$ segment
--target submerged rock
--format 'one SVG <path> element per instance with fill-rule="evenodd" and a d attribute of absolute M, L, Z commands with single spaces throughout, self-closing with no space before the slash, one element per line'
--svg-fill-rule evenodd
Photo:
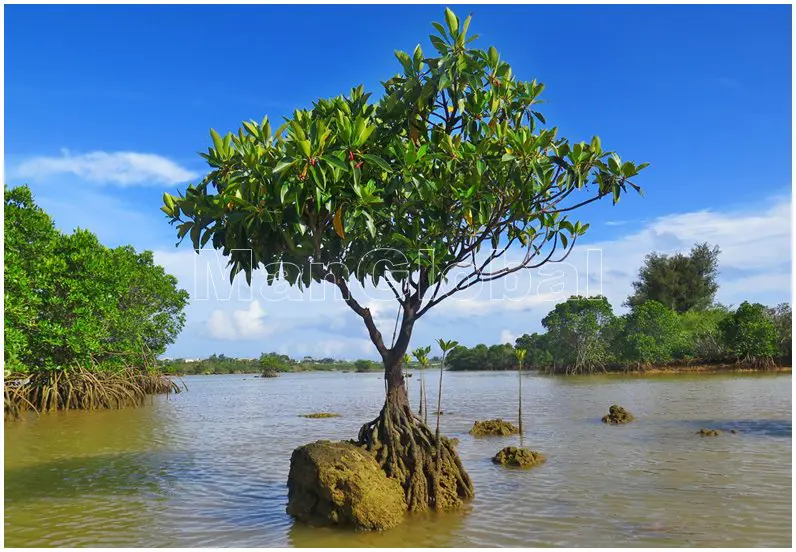
<path fill-rule="evenodd" d="M 519 429 L 511 423 L 504 421 L 501 419 L 494 419 L 496 420 L 476 421 L 469 433 L 474 436 L 506 436 L 520 433 Z"/>
<path fill-rule="evenodd" d="M 628 423 L 634 420 L 633 415 L 619 405 L 612 405 L 609 409 L 609 413 L 601 419 L 603 423 L 618 424 Z"/>
<path fill-rule="evenodd" d="M 403 489 L 397 480 L 388 477 L 371 454 L 350 442 L 317 441 L 300 447 L 293 451 L 288 479 L 288 500 L 287 513 L 304 522 L 323 525 L 335 524 L 346 525 L 368 530 L 381 530 L 391 528 L 401 523 L 407 510 Z"/>
<path fill-rule="evenodd" d="M 698 431 L 697 434 L 703 437 L 708 436 L 717 436 L 721 434 L 721 431 L 717 429 L 707 429 L 703 428 Z"/>
<path fill-rule="evenodd" d="M 317 413 L 301 414 L 300 417 L 309 418 L 329 418 L 340 417 L 341 415 L 337 413 L 327 412 L 319 412 Z"/>
<path fill-rule="evenodd" d="M 525 468 L 535 466 L 545 462 L 546 458 L 540 453 L 523 448 L 508 446 L 499 451 L 492 459 L 493 463 L 508 466 L 512 466 Z"/>

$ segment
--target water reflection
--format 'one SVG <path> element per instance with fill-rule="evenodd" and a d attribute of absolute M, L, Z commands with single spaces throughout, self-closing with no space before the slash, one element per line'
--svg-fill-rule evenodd
<path fill-rule="evenodd" d="M 298 547 L 318 547 L 320 542 L 325 547 L 397 547 L 410 546 L 412 542 L 422 542 L 429 547 L 465 547 L 474 546 L 464 530 L 465 521 L 472 510 L 472 505 L 468 504 L 459 510 L 451 512 L 425 512 L 411 515 L 404 524 L 390 530 L 379 532 L 368 532 L 327 527 L 314 527 L 301 523 L 292 523 L 288 533 L 288 545 Z"/>

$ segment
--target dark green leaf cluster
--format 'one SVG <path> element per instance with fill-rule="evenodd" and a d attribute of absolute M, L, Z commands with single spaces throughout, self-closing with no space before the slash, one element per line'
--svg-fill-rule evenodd
<path fill-rule="evenodd" d="M 230 257 L 231 276 L 263 267 L 271 280 L 280 277 L 297 286 L 354 276 L 362 282 L 370 279 L 376 284 L 387 275 L 404 287 L 398 298 L 407 302 L 411 293 L 421 300 L 425 289 L 444 279 L 453 266 L 469 260 L 474 274 L 463 285 L 500 277 L 507 271 L 490 272 L 474 256 L 484 248 L 496 249 L 494 259 L 514 245 L 527 253 L 519 268 L 550 260 L 557 248 L 563 256 L 589 225 L 568 218 L 569 213 L 604 196 L 616 202 L 627 189 L 641 190 L 630 181 L 647 165 L 622 160 L 618 154 L 604 150 L 598 137 L 574 144 L 559 135 L 538 110 L 543 84 L 519 80 L 494 48 L 483 50 L 470 47 L 477 35 L 467 36 L 470 18 L 462 22 L 448 9 L 443 23 L 435 23 L 434 54 L 395 52 L 403 72 L 383 82 L 384 94 L 375 104 L 360 86 L 347 95 L 315 102 L 311 109 L 298 110 L 273 132 L 269 120 L 245 122 L 237 133 L 223 136 L 212 130 L 213 145 L 204 156 L 211 171 L 179 197 L 164 196 L 164 211 L 177 226 L 178 239 L 189 237 L 196 249 L 210 244 Z M 427 307 L 445 298 L 434 293 Z"/>
<path fill-rule="evenodd" d="M 679 313 L 694 309 L 703 310 L 710 306 L 718 289 L 716 279 L 718 275 L 718 257 L 721 250 L 716 246 L 712 247 L 705 243 L 694 245 L 689 254 L 678 253 L 672 256 L 654 253 L 647 256 L 639 272 L 639 279 L 633 283 L 634 293 L 627 300 L 627 306 L 633 307 L 649 300 L 654 300 Z"/>
<path fill-rule="evenodd" d="M 693 310 L 680 314 L 655 301 L 647 301 L 636 306 L 623 316 L 615 316 L 609 303 L 604 297 L 588 298 L 576 296 L 556 306 L 544 319 L 545 333 L 525 334 L 516 340 L 515 347 L 526 351 L 524 365 L 531 369 L 567 374 L 634 369 L 673 364 L 679 365 L 736 363 L 754 367 L 769 367 L 775 363 L 791 365 L 791 307 L 786 303 L 767 309 L 762 305 L 744 302 L 734 311 L 720 305 L 699 311 Z M 511 359 L 511 348 L 506 345 L 478 345 L 470 349 L 460 346 L 452 351 L 448 363 L 452 370 L 501 370 L 516 369 L 517 363 Z"/>
<path fill-rule="evenodd" d="M 603 368 L 611 360 L 609 343 L 615 318 L 611 306 L 605 297 L 588 297 L 575 296 L 557 305 L 542 321 L 543 327 L 547 330 L 548 350 L 557 363 L 567 367 L 568 371 L 576 373 L 591 372 Z"/>
<path fill-rule="evenodd" d="M 514 353 L 514 349 L 511 345 L 505 344 L 488 346 L 481 344 L 471 348 L 460 345 L 449 351 L 446 360 L 446 366 L 452 371 L 475 370 L 502 370 L 517 369 L 517 360 Z"/>
<path fill-rule="evenodd" d="M 184 324 L 183 310 L 188 300 L 188 292 L 178 289 L 176 279 L 154 263 L 151 251 L 138 253 L 131 247 L 106 248 L 91 232 L 77 229 L 73 234 L 62 234 L 56 230 L 50 217 L 35 204 L 28 187 L 5 189 L 4 253 L 6 370 L 19 371 L 66 369 L 76 366 L 106 368 L 152 363 L 178 335 Z"/>
<path fill-rule="evenodd" d="M 729 353 L 739 361 L 754 365 L 768 365 L 773 363 L 773 357 L 777 354 L 778 336 L 777 328 L 764 304 L 743 302 L 736 311 L 730 314 L 720 322 L 719 326 L 724 338 Z"/>

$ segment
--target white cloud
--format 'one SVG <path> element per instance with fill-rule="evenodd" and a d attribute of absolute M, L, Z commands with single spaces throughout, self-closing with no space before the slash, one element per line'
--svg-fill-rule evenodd
<path fill-rule="evenodd" d="M 505 344 L 509 344 L 513 345 L 516 339 L 516 335 L 506 329 L 501 331 L 500 338 L 500 343 Z"/>
<path fill-rule="evenodd" d="M 67 151 L 63 151 L 60 157 L 39 156 L 28 159 L 20 163 L 13 172 L 16 178 L 43 179 L 54 175 L 71 174 L 96 183 L 117 185 L 122 187 L 141 185 L 176 184 L 186 182 L 197 177 L 197 173 L 193 172 L 162 156 L 150 153 L 97 151 L 73 156 Z"/>
<path fill-rule="evenodd" d="M 284 323 L 279 321 L 269 324 L 265 323 L 264 318 L 266 314 L 257 300 L 252 300 L 247 308 L 233 311 L 229 313 L 219 309 L 213 311 L 207 323 L 207 329 L 211 338 L 223 340 L 256 340 L 264 338 L 284 328 Z"/>

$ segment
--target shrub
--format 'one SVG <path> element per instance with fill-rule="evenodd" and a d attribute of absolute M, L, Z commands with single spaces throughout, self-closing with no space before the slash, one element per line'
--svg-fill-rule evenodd
<path fill-rule="evenodd" d="M 566 301 L 557 305 L 542 321 L 542 325 L 547 329 L 549 350 L 553 357 L 556 370 L 575 373 L 592 372 L 596 369 L 603 369 L 609 359 L 610 353 L 605 331 L 613 321 L 614 317 L 610 303 L 602 296 L 590 298 L 578 296 L 573 296 Z"/>
<path fill-rule="evenodd" d="M 629 314 L 624 316 L 624 327 L 621 333 L 617 335 L 623 360 L 641 365 L 649 365 L 653 363 L 664 363 L 672 360 L 674 353 L 682 347 L 682 334 L 679 319 L 675 312 L 656 301 L 646 301 L 633 308 Z"/>
<path fill-rule="evenodd" d="M 183 311 L 188 299 L 188 292 L 178 289 L 176 279 L 154 263 L 152 252 L 137 253 L 131 246 L 107 248 L 90 232 L 81 229 L 67 235 L 56 230 L 50 217 L 36 205 L 28 187 L 5 189 L 5 253 L 5 352 L 6 368 L 16 371 L 62 370 L 79 366 L 99 370 L 148 365 L 176 338 L 184 323 Z"/>
<path fill-rule="evenodd" d="M 726 347 L 737 361 L 756 366 L 768 366 L 773 364 L 773 357 L 777 351 L 777 330 L 765 307 L 758 303 L 751 304 L 745 301 L 737 309 L 721 322 L 720 327 Z"/>

